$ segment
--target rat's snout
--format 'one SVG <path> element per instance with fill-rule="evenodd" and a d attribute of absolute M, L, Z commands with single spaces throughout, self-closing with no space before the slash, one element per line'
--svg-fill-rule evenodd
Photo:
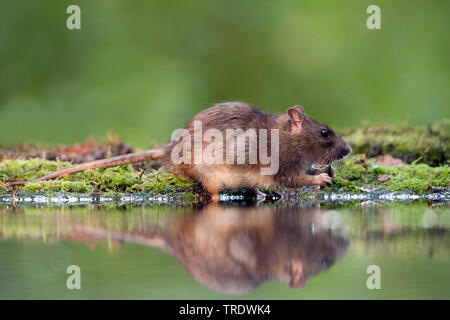
<path fill-rule="evenodd" d="M 348 155 L 352 150 L 350 146 L 346 145 L 344 147 L 340 149 L 338 158 L 341 159 Z"/>
<path fill-rule="evenodd" d="M 344 147 L 342 151 L 341 150 L 341 154 L 343 155 L 343 157 L 347 155 L 352 151 L 351 147 L 347 145 L 348 146 Z"/>

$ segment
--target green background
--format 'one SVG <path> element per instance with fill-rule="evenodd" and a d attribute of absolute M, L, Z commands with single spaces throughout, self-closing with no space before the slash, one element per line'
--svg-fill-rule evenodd
<path fill-rule="evenodd" d="M 345 1 L 249 0 L 213 1 L 209 0 L 177 1 L 107 1 L 0 0 L 0 145 L 9 145 L 22 142 L 67 143 L 82 141 L 92 134 L 101 138 L 109 131 L 115 131 L 127 142 L 144 148 L 155 142 L 167 142 L 173 130 L 184 126 L 195 113 L 216 102 L 231 100 L 244 100 L 270 112 L 281 113 L 294 104 L 301 104 L 312 117 L 338 128 L 360 125 L 365 120 L 381 123 L 410 121 L 414 124 L 426 124 L 449 116 L 450 50 L 449 1 L 376 1 L 381 9 L 382 30 L 370 30 L 366 28 L 367 8 L 373 1 L 349 0 Z M 66 7 L 77 3 L 81 8 L 81 30 L 67 30 L 66 25 Z"/>

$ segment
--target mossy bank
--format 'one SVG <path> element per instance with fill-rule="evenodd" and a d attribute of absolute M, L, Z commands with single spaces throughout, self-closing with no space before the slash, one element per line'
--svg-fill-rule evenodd
<path fill-rule="evenodd" d="M 342 166 L 338 169 L 331 188 L 341 191 L 348 191 L 357 192 L 379 188 L 394 191 L 398 191 L 409 190 L 415 193 L 420 194 L 430 191 L 432 187 L 448 187 L 450 183 L 450 168 L 448 165 L 437 167 L 432 167 L 423 163 L 416 163 L 393 166 L 389 166 L 378 165 L 375 158 L 367 159 L 365 155 L 356 155 L 344 162 Z"/>
<path fill-rule="evenodd" d="M 61 192 L 84 193 L 98 193 L 108 195 L 119 193 L 128 193 L 145 192 L 154 194 L 199 193 L 201 189 L 198 184 L 183 180 L 174 175 L 164 173 L 159 170 L 153 170 L 147 173 L 135 169 L 130 165 L 97 170 L 88 170 L 53 181 L 46 181 L 27 184 L 21 187 L 2 188 L 0 192 L 9 193 L 19 190 L 29 192 Z M 369 189 L 381 188 L 393 191 L 401 191 L 407 189 L 418 194 L 422 194 L 428 191 L 433 187 L 448 187 L 450 182 L 450 169 L 448 165 L 437 167 L 433 167 L 423 163 L 415 163 L 389 167 L 377 164 L 375 159 L 368 159 L 363 155 L 356 155 L 342 163 L 337 169 L 333 184 L 325 190 L 360 192 Z M 70 166 L 71 162 L 52 161 L 37 158 L 28 160 L 5 160 L 0 163 L 0 180 L 4 182 L 9 181 L 33 179 L 49 173 L 56 170 Z"/>
<path fill-rule="evenodd" d="M 15 188 L 2 188 L 2 192 L 11 192 L 17 190 L 32 192 L 61 192 L 84 193 L 98 193 L 109 195 L 116 193 L 127 193 L 144 192 L 156 194 L 169 194 L 185 192 L 194 194 L 200 191 L 200 187 L 194 183 L 183 180 L 174 175 L 164 173 L 159 170 L 152 170 L 146 173 L 142 170 L 134 170 L 132 165 L 121 166 L 97 170 L 88 170 L 61 178 L 57 180 L 29 183 L 23 186 Z M 0 162 L 0 181 L 30 180 L 60 169 L 71 166 L 71 162 L 53 161 L 38 158 L 26 160 L 16 160 L 6 159 Z"/>
<path fill-rule="evenodd" d="M 448 189 L 450 184 L 449 150 L 450 142 L 450 119 L 444 119 L 430 126 L 414 128 L 407 124 L 395 126 L 391 125 L 376 126 L 368 124 L 362 128 L 344 130 L 343 137 L 352 146 L 354 156 L 347 160 L 338 163 L 332 185 L 321 191 L 332 191 L 359 192 L 381 188 L 391 191 L 400 191 L 407 190 L 419 194 L 425 193 L 436 187 Z M 0 193 L 11 193 L 16 191 L 33 192 L 64 192 L 112 195 L 120 193 L 136 193 L 141 192 L 167 195 L 184 193 L 196 196 L 202 193 L 199 184 L 183 180 L 173 174 L 167 174 L 160 170 L 152 170 L 134 169 L 132 165 L 128 165 L 98 170 L 89 170 L 55 180 L 27 184 L 21 187 L 6 188 L 5 183 L 11 181 L 33 179 L 72 165 L 70 161 L 48 160 L 42 158 L 18 159 L 6 159 L 0 162 Z M 376 157 L 381 155 L 391 155 L 402 160 L 401 165 L 387 166 L 381 160 L 377 162 Z M 283 190 L 275 187 L 273 191 Z"/>

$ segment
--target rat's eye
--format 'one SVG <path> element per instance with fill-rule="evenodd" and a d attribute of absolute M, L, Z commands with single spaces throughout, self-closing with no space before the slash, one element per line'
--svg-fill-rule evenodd
<path fill-rule="evenodd" d="M 327 137 L 329 136 L 329 131 L 326 129 L 322 129 L 321 132 L 321 136 L 326 138 Z"/>

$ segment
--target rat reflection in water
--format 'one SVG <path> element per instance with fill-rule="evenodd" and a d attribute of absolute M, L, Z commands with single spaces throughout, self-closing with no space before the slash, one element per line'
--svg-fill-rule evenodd
<path fill-rule="evenodd" d="M 320 225 L 324 211 L 287 208 L 278 209 L 270 208 L 247 208 L 231 207 L 227 208 L 213 207 L 172 226 L 165 236 L 167 248 L 193 276 L 197 281 L 219 292 L 234 293 L 244 293 L 252 290 L 267 281 L 286 281 L 291 288 L 302 288 L 308 278 L 327 269 L 339 259 L 348 247 L 348 241 Z"/>
<path fill-rule="evenodd" d="M 325 227 L 322 222 L 326 212 L 318 209 L 246 207 L 222 207 L 213 205 L 197 212 L 170 216 L 163 228 L 148 226 L 150 230 L 139 228 L 129 231 L 120 231 L 77 225 L 76 232 L 79 237 L 101 239 L 107 238 L 121 242 L 133 242 L 160 248 L 172 254 L 198 282 L 218 292 L 238 294 L 249 292 L 267 281 L 282 281 L 288 283 L 289 287 L 301 289 L 308 278 L 327 269 L 339 260 L 348 247 L 349 241 Z"/>
<path fill-rule="evenodd" d="M 139 214 L 120 216 L 120 223 L 112 223 L 111 216 L 91 211 L 88 219 L 83 219 L 84 215 L 51 213 L 37 216 L 41 225 L 56 224 L 58 232 L 52 232 L 50 226 L 45 234 L 46 242 L 65 240 L 86 242 L 91 247 L 100 241 L 119 244 L 134 243 L 163 249 L 175 257 L 198 282 L 218 292 L 240 294 L 248 292 L 268 281 L 282 281 L 288 283 L 289 287 L 301 289 L 308 278 L 326 270 L 339 260 L 348 247 L 349 241 L 326 227 L 331 212 L 318 209 L 259 207 L 224 207 L 212 204 L 201 210 L 178 213 L 167 213 L 161 216 L 146 212 L 147 208 L 143 207 Z M 21 236 L 22 240 L 36 238 L 37 234 Z M 24 226 L 28 215 L 22 215 Z M 125 216 L 130 219 L 122 220 Z M 20 224 L 19 220 L 13 223 Z"/>

